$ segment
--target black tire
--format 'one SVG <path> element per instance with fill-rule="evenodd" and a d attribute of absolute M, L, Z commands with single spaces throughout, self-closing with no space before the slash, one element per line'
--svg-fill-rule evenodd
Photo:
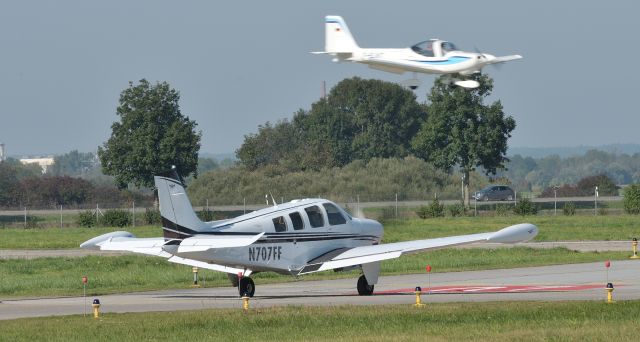
<path fill-rule="evenodd" d="M 373 294 L 374 289 L 374 285 L 369 285 L 364 275 L 361 275 L 358 280 L 357 285 L 358 294 L 361 296 L 368 296 Z"/>
<path fill-rule="evenodd" d="M 512 201 L 513 200 L 513 196 L 511 195 L 510 194 L 507 198 L 508 201 Z"/>
<path fill-rule="evenodd" d="M 487 202 L 488 201 L 489 201 L 488 195 L 487 197 L 486 195 L 483 197 L 483 201 Z"/>
<path fill-rule="evenodd" d="M 245 294 L 249 296 L 249 297 L 253 297 L 255 292 L 255 285 L 252 279 L 248 277 L 244 277 L 240 280 L 239 287 L 239 294 L 242 298 Z"/>

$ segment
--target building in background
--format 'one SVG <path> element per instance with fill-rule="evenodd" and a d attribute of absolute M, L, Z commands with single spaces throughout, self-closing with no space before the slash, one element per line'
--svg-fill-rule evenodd
<path fill-rule="evenodd" d="M 47 172 L 48 168 L 54 164 L 54 158 L 52 157 L 43 157 L 41 158 L 24 158 L 20 159 L 20 161 L 23 165 L 32 164 L 37 164 L 41 167 L 42 171 L 43 174 Z"/>

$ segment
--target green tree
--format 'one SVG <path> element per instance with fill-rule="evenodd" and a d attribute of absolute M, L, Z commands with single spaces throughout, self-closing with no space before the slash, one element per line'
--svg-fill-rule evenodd
<path fill-rule="evenodd" d="M 495 174 L 498 168 L 504 168 L 504 163 L 508 161 L 506 157 L 507 141 L 516 125 L 514 119 L 510 116 L 505 116 L 500 100 L 488 105 L 484 105 L 484 99 L 492 93 L 493 81 L 487 75 L 475 75 L 470 78 L 479 82 L 480 86 L 475 89 L 467 89 L 456 86 L 447 81 L 447 77 L 440 77 L 436 80 L 428 97 L 430 104 L 427 111 L 428 117 L 415 137 L 412 142 L 413 150 L 415 155 L 433 163 L 440 168 L 448 170 L 457 165 L 463 174 L 464 194 L 464 203 L 469 207 L 469 173 L 481 166 L 486 174 Z"/>
<path fill-rule="evenodd" d="M 98 154 L 105 174 L 114 176 L 118 186 L 122 188 L 131 183 L 137 186 L 151 187 L 153 183 L 153 175 L 168 169 L 171 165 L 175 165 L 179 173 L 185 177 L 191 174 L 197 175 L 198 152 L 200 147 L 201 132 L 195 132 L 196 122 L 182 115 L 179 106 L 179 92 L 173 89 L 165 82 L 153 85 L 143 78 L 137 86 L 130 82 L 129 87 L 121 93 L 117 111 L 120 121 L 112 123 L 112 134 L 108 141 L 98 148 Z"/>
<path fill-rule="evenodd" d="M 15 168 L 10 164 L 4 161 L 0 161 L 0 206 L 9 206 L 17 204 L 19 188 L 19 182 L 17 177 Z"/>
<path fill-rule="evenodd" d="M 624 208 L 627 213 L 632 214 L 636 214 L 634 215 L 640 214 L 640 184 L 633 184 L 626 187 L 624 191 Z"/>
<path fill-rule="evenodd" d="M 50 168 L 50 173 L 57 176 L 67 175 L 71 176 L 80 175 L 93 168 L 95 164 L 95 157 L 93 153 L 84 153 L 74 150 L 68 153 L 54 157 L 54 163 Z"/>
<path fill-rule="evenodd" d="M 401 158 L 410 154 L 410 141 L 418 130 L 425 116 L 424 108 L 417 103 L 414 94 L 396 84 L 377 80 L 364 80 L 357 77 L 343 80 L 332 88 L 327 98 L 313 103 L 309 111 L 299 110 L 290 122 L 285 120 L 272 125 L 268 123 L 259 127 L 258 133 L 247 135 L 243 144 L 236 152 L 238 158 L 244 166 L 252 170 L 269 165 L 278 165 L 289 171 L 306 170 L 318 170 L 326 167 L 343 166 L 355 160 L 369 161 L 373 158 Z"/>

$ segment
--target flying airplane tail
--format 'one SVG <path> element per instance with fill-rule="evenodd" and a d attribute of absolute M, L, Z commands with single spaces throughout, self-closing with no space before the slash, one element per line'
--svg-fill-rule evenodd
<path fill-rule="evenodd" d="M 353 37 L 346 23 L 342 17 L 338 16 L 325 16 L 325 52 L 330 53 L 351 53 L 360 49 Z"/>
<path fill-rule="evenodd" d="M 155 185 L 158 191 L 158 196 L 164 236 L 165 239 L 183 239 L 191 236 L 207 228 L 207 225 L 197 217 L 186 193 L 184 183 L 174 167 L 170 171 L 154 176 Z"/>

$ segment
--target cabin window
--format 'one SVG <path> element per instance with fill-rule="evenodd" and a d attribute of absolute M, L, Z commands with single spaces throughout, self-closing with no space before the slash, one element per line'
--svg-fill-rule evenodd
<path fill-rule="evenodd" d="M 276 232 L 282 232 L 287 230 L 287 227 L 286 222 L 283 216 L 280 216 L 272 219 L 274 226 Z"/>
<path fill-rule="evenodd" d="M 412 50 L 417 53 L 427 57 L 434 57 L 433 45 L 433 41 L 429 40 L 430 41 L 424 41 L 417 44 L 411 47 Z"/>
<path fill-rule="evenodd" d="M 311 227 L 316 228 L 324 226 L 324 221 L 323 216 L 321 210 L 318 206 L 311 206 L 304 209 L 308 216 Z"/>
<path fill-rule="evenodd" d="M 442 52 L 444 54 L 445 54 L 451 51 L 456 51 L 457 49 L 453 43 L 449 42 L 443 42 L 441 46 Z"/>
<path fill-rule="evenodd" d="M 304 228 L 304 225 L 303 220 L 299 212 L 294 212 L 289 214 L 293 227 L 294 230 L 300 230 Z"/>
<path fill-rule="evenodd" d="M 327 213 L 328 219 L 330 225 L 338 225 L 345 224 L 346 220 L 339 210 L 335 205 L 328 203 L 324 203 L 323 205 Z"/>

